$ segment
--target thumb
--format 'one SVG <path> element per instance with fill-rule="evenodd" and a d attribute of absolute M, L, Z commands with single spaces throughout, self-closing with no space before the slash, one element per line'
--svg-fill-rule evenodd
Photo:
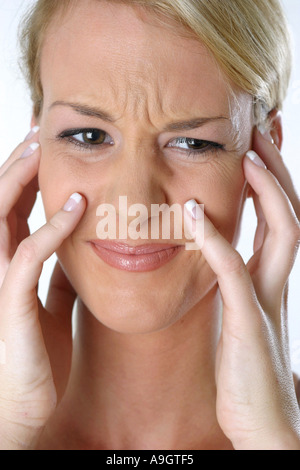
<path fill-rule="evenodd" d="M 25 310 L 30 312 L 36 305 L 36 299 L 35 290 L 42 270 L 43 264 L 61 245 L 66 238 L 72 233 L 82 216 L 86 207 L 84 199 L 79 194 L 75 193 L 70 198 L 63 208 L 53 216 L 51 220 L 33 234 L 21 242 L 12 260 L 2 287 L 2 292 L 5 292 L 6 299 L 12 310 L 19 315 Z"/>

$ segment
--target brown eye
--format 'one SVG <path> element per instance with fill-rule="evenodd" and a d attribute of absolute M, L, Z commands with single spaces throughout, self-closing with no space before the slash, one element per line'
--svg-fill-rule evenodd
<path fill-rule="evenodd" d="M 88 148 L 95 147 L 99 149 L 105 148 L 108 145 L 112 145 L 115 143 L 108 133 L 100 129 L 86 128 L 80 129 L 70 129 L 66 130 L 57 136 L 59 139 L 64 140 L 71 143 L 84 148 Z"/>
<path fill-rule="evenodd" d="M 171 141 L 167 146 L 169 148 L 173 148 L 182 152 L 186 153 L 188 157 L 191 157 L 202 154 L 205 155 L 211 152 L 219 150 L 223 150 L 225 149 L 224 145 L 214 142 L 186 137 L 180 137 Z"/>
<path fill-rule="evenodd" d="M 104 131 L 94 129 L 96 130 L 89 130 L 85 132 L 82 132 L 82 139 L 84 143 L 88 144 L 97 145 L 102 144 L 105 142 L 107 135 Z"/>
<path fill-rule="evenodd" d="M 186 141 L 186 145 L 187 145 L 189 149 L 198 150 L 202 150 L 208 147 L 209 147 L 209 142 L 201 140 L 191 138 L 187 138 Z"/>

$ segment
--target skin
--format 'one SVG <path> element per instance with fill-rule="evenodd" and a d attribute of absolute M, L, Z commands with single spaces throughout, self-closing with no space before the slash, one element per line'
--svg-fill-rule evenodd
<path fill-rule="evenodd" d="M 127 333 L 145 333 L 157 331 L 171 325 L 199 303 L 215 283 L 215 277 L 204 262 L 199 271 L 199 262 L 193 254 L 182 252 L 174 262 L 153 273 L 129 275 L 98 263 L 85 241 L 96 238 L 96 210 L 99 204 L 108 203 L 118 208 L 118 196 L 127 195 L 129 205 L 137 203 L 144 204 L 150 212 L 151 204 L 178 203 L 183 206 L 188 194 L 198 198 L 206 207 L 206 211 L 228 240 L 234 239 L 244 197 L 245 181 L 242 169 L 242 156 L 250 146 L 252 109 L 250 97 L 238 92 L 238 106 L 229 94 L 228 86 L 208 52 L 197 42 L 174 36 L 176 31 L 159 31 L 157 24 L 127 7 L 103 5 L 92 2 L 89 9 L 82 2 L 64 23 L 66 28 L 50 30 L 42 55 L 42 77 L 45 99 L 40 123 L 43 154 L 39 175 L 39 182 L 47 217 L 51 217 L 61 205 L 67 196 L 76 190 L 86 197 L 88 207 L 82 222 L 69 240 L 62 246 L 59 255 L 75 289 L 85 304 L 98 320 L 114 330 Z M 115 147 L 89 154 L 68 143 L 57 142 L 56 135 L 69 128 L 90 126 L 103 129 L 112 137 Z M 224 143 L 229 151 L 218 156 L 211 153 L 194 160 L 174 149 L 165 149 L 168 142 L 182 136 Z M 99 108 L 117 118 L 115 125 L 98 119 L 83 117 L 66 106 L 56 106 L 48 110 L 57 100 Z M 169 123 L 190 120 L 197 117 L 210 117 L 225 116 L 232 120 L 211 123 L 193 131 L 162 132 Z M 171 269 L 173 275 L 166 286 L 164 281 Z M 152 297 L 161 285 L 165 286 L 158 296 Z M 92 38 L 89 29 L 95 32 Z"/>
<path fill-rule="evenodd" d="M 3 396 L 12 394 L 8 379 L 10 370 L 17 370 L 13 379 L 28 400 L 23 400 L 18 414 L 8 405 L 6 416 L 0 416 L 0 434 L 6 419 L 10 424 L 6 447 L 24 447 L 44 449 L 179 449 L 300 448 L 298 435 L 299 413 L 287 353 L 286 322 L 281 300 L 296 251 L 299 229 L 296 214 L 299 202 L 280 156 L 281 134 L 280 117 L 275 111 L 272 116 L 274 145 L 254 130 L 251 97 L 228 82 L 204 46 L 173 28 L 161 27 L 150 14 L 124 6 L 92 1 L 79 3 L 62 22 L 56 20 L 49 29 L 43 50 L 41 68 L 44 97 L 42 113 L 38 121 L 41 131 L 30 139 L 42 145 L 29 159 L 18 159 L 30 142 L 22 143 L 1 170 L 3 193 L 11 180 L 19 178 L 27 189 L 28 206 L 23 214 L 17 203 L 22 188 L 11 196 L 1 214 L 12 234 L 12 212 L 18 220 L 28 216 L 38 184 L 42 195 L 48 224 L 30 237 L 26 230 L 18 229 L 13 243 L 2 234 L 2 257 L 6 257 L 0 300 L 1 310 L 10 313 L 1 317 L 0 331 L 8 346 L 17 341 L 21 352 L 1 372 Z M 205 205 L 205 241 L 201 250 L 192 252 L 184 250 L 172 261 L 156 271 L 136 274 L 119 271 L 100 262 L 86 242 L 95 238 L 97 206 L 104 202 L 118 206 L 118 197 L 127 194 L 128 203 L 183 205 L 189 198 Z M 244 200 L 252 193 L 259 220 L 254 255 L 246 267 L 235 249 Z M 87 151 L 57 137 L 64 130 L 75 127 L 103 129 L 112 138 L 114 145 Z M 45 310 L 37 301 L 34 290 L 44 260 L 56 250 L 60 262 L 55 269 Z M 221 143 L 225 149 L 199 155 L 193 159 L 186 152 L 167 145 L 181 136 Z M 164 131 L 170 123 L 193 120 L 200 117 L 226 117 L 190 130 Z M 113 122 L 81 114 L 68 105 L 52 105 L 59 101 L 101 109 L 115 118 Z M 77 328 L 71 367 L 71 310 L 78 294 Z M 84 196 L 72 212 L 59 210 L 74 191 Z M 270 171 L 244 158 L 251 146 L 260 154 Z M 221 293 L 223 302 L 223 323 L 220 342 Z M 33 411 L 28 404 L 33 397 L 36 405 Z M 20 296 L 11 295 L 17 285 Z M 28 365 L 39 363 L 38 371 Z"/>

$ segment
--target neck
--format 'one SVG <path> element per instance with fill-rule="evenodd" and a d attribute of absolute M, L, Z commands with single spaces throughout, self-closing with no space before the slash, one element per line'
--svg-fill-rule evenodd
<path fill-rule="evenodd" d="M 78 302 L 77 323 L 77 333 L 75 339 L 73 363 L 70 382 L 63 402 L 64 410 L 68 410 L 73 418 L 72 429 L 78 429 L 78 435 L 89 429 L 84 440 L 89 447 L 113 449 L 188 449 L 210 447 L 209 443 L 221 435 L 216 418 L 216 393 L 214 375 L 215 352 L 219 334 L 220 312 L 221 304 L 216 288 L 199 304 L 182 319 L 168 329 L 155 333 L 140 335 L 127 335 L 118 333 L 108 329 L 99 323 L 87 310 L 82 302 Z M 80 417 L 73 412 L 80 408 Z"/>

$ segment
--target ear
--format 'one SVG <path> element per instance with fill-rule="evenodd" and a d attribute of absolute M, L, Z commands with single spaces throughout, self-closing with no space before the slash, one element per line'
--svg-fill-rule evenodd
<path fill-rule="evenodd" d="M 283 131 L 282 118 L 282 114 L 280 110 L 274 109 L 269 114 L 269 119 L 271 131 L 270 132 L 275 144 L 280 151 L 281 151 L 283 142 Z"/>

